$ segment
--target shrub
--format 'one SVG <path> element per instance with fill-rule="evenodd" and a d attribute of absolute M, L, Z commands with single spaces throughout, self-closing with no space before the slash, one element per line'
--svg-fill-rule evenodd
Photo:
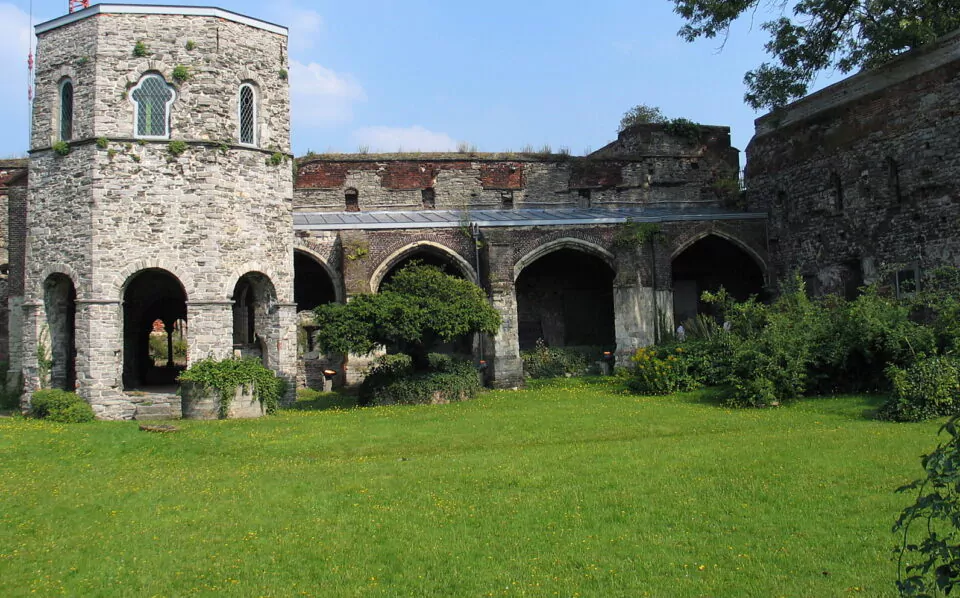
<path fill-rule="evenodd" d="M 469 361 L 457 360 L 447 355 L 431 354 L 427 357 L 432 367 L 426 371 L 415 371 L 410 356 L 403 354 L 383 355 L 362 383 L 359 393 L 360 403 L 364 405 L 421 404 L 466 400 L 476 396 L 481 388 L 476 368 Z"/>
<path fill-rule="evenodd" d="M 94 421 L 95 417 L 92 408 L 84 399 L 73 393 L 57 389 L 47 389 L 34 392 L 31 398 L 31 414 L 35 417 L 61 423 L 80 423 Z"/>
<path fill-rule="evenodd" d="M 149 53 L 149 49 L 147 45 L 142 41 L 138 40 L 135 44 L 132 52 L 135 57 L 146 57 Z"/>
<path fill-rule="evenodd" d="M 592 363 L 598 359 L 602 351 L 599 347 L 548 347 L 543 339 L 539 339 L 534 349 L 520 352 L 525 376 L 532 378 L 554 378 L 568 375 L 579 376 L 588 373 Z"/>
<path fill-rule="evenodd" d="M 53 143 L 51 147 L 54 152 L 60 156 L 66 156 L 70 154 L 71 150 L 69 143 L 61 140 Z"/>
<path fill-rule="evenodd" d="M 690 374 L 690 364 L 686 359 L 684 347 L 677 346 L 672 348 L 664 347 L 640 347 L 630 359 L 633 365 L 632 374 L 627 383 L 628 388 L 635 393 L 653 395 L 665 395 L 695 389 L 701 386 L 701 382 Z"/>
<path fill-rule="evenodd" d="M 189 68 L 183 65 L 177 65 L 172 72 L 172 77 L 176 82 L 181 84 L 189 79 L 191 76 Z"/>
<path fill-rule="evenodd" d="M 286 390 L 285 381 L 263 365 L 259 359 L 250 357 L 241 359 L 232 358 L 219 361 L 212 359 L 205 359 L 195 363 L 179 375 L 179 382 L 191 382 L 205 388 L 218 391 L 220 396 L 220 407 L 221 415 L 225 414 L 237 387 L 254 385 L 255 397 L 263 404 L 266 413 L 275 413 Z"/>
<path fill-rule="evenodd" d="M 897 586 L 901 596 L 931 596 L 948 595 L 960 582 L 960 545 L 957 531 L 960 526 L 960 434 L 957 418 L 953 418 L 940 430 L 949 433 L 949 440 L 941 444 L 931 453 L 921 459 L 926 476 L 900 488 L 898 492 L 917 491 L 917 497 L 914 503 L 903 510 L 891 530 L 903 536 L 899 548 Z M 920 541 L 914 542 L 911 537 L 911 529 L 920 530 Z M 905 564 L 904 558 L 910 558 L 914 562 Z"/>
<path fill-rule="evenodd" d="M 893 387 L 893 396 L 881 409 L 879 414 L 881 418 L 899 421 L 918 421 L 944 415 L 954 415 L 960 411 L 960 359 L 948 356 L 935 356 L 917 360 L 914 364 L 905 369 L 892 365 L 888 367 L 887 372 Z"/>

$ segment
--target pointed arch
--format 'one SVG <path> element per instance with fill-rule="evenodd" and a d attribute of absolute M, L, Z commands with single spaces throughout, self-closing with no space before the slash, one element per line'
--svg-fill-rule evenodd
<path fill-rule="evenodd" d="M 571 237 L 564 237 L 546 243 L 535 248 L 519 259 L 514 266 L 514 282 L 518 279 L 523 269 L 539 259 L 551 253 L 564 249 L 572 249 L 592 255 L 601 259 L 616 273 L 616 258 L 611 252 L 597 244 L 584 240 Z"/>
<path fill-rule="evenodd" d="M 711 228 L 697 232 L 676 245 L 671 252 L 670 259 L 672 261 L 696 243 L 712 235 L 720 238 L 733 244 L 746 253 L 753 259 L 760 268 L 766 278 L 768 270 L 767 261 L 752 247 L 734 235 L 720 229 Z"/>
<path fill-rule="evenodd" d="M 371 276 L 370 287 L 373 292 L 377 292 L 389 272 L 403 260 L 419 252 L 425 252 L 437 254 L 453 263 L 459 269 L 466 279 L 475 284 L 479 284 L 477 273 L 472 265 L 455 251 L 441 244 L 431 241 L 421 240 L 409 244 L 395 251 L 380 263 Z"/>

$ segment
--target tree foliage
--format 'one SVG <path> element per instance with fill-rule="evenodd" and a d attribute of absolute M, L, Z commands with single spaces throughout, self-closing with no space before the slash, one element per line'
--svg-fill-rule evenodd
<path fill-rule="evenodd" d="M 333 303 L 320 306 L 316 310 L 319 327 L 316 333 L 317 343 L 328 352 L 368 354 L 379 346 L 391 346 L 413 357 L 415 367 L 426 366 L 426 357 L 431 347 L 440 342 L 448 342 L 468 334 L 479 332 L 494 334 L 500 327 L 500 316 L 487 300 L 482 290 L 474 284 L 447 274 L 438 268 L 415 263 L 401 270 L 388 282 L 384 284 L 381 293 L 360 295 L 346 304 Z"/>
<path fill-rule="evenodd" d="M 744 14 L 752 15 L 763 7 L 778 9 L 779 17 L 763 23 L 762 28 L 771 35 L 765 47 L 772 60 L 746 73 L 744 80 L 748 88 L 744 98 L 751 107 L 773 109 L 805 95 L 811 83 L 819 72 L 834 68 L 845 74 L 860 68 L 874 68 L 905 52 L 923 45 L 960 27 L 960 0 L 673 0 L 676 12 L 687 21 L 678 34 L 687 41 L 727 35 L 732 23 Z"/>
<path fill-rule="evenodd" d="M 662 123 L 666 123 L 668 119 L 664 115 L 659 107 L 642 104 L 638 104 L 624 113 L 619 125 L 618 131 L 621 132 L 632 126 L 639 124 Z"/>

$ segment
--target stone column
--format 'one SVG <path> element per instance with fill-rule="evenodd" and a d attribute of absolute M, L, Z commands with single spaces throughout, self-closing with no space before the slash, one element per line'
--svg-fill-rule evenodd
<path fill-rule="evenodd" d="M 211 357 L 217 360 L 222 360 L 233 356 L 233 301 L 217 300 L 215 301 L 187 301 L 188 327 L 187 341 L 188 345 L 187 362 L 188 367 L 198 361 Z"/>
<path fill-rule="evenodd" d="M 23 324 L 22 347 L 22 374 L 23 384 L 20 402 L 21 409 L 25 411 L 29 410 L 32 393 L 42 387 L 41 375 L 38 357 L 38 344 L 41 338 L 43 315 L 43 303 L 38 301 L 23 301 L 22 306 L 22 320 Z"/>
<path fill-rule="evenodd" d="M 271 363 L 265 365 L 274 371 L 287 382 L 287 394 L 282 400 L 286 403 L 292 403 L 296 398 L 297 356 L 297 316 L 295 303 L 277 304 L 275 317 L 276 327 L 274 335 L 275 344 L 268 353 L 272 356 Z"/>
<path fill-rule="evenodd" d="M 89 402 L 99 419 L 131 419 L 134 415 L 136 408 L 123 393 L 122 369 L 123 365 L 123 319 L 122 304 L 116 300 L 93 300 L 77 300 L 75 345 L 77 352 L 76 361 L 77 393 Z"/>
<path fill-rule="evenodd" d="M 499 331 L 494 335 L 493 339 L 490 381 L 493 388 L 511 388 L 520 386 L 523 382 L 523 367 L 519 352 L 519 342 L 517 304 L 514 284 L 506 282 L 491 283 L 491 303 L 500 314 L 502 321 Z"/>
<path fill-rule="evenodd" d="M 9 364 L 5 390 L 9 393 L 19 392 L 23 379 L 23 358 L 22 354 L 24 325 L 23 296 L 11 296 L 8 300 L 9 326 L 8 330 L 9 346 Z"/>

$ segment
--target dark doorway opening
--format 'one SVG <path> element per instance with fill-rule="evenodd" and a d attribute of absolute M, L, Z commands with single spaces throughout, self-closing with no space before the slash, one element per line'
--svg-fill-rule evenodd
<path fill-rule="evenodd" d="M 181 342 L 186 343 L 187 322 L 186 294 L 179 280 L 169 272 L 161 269 L 149 269 L 138 272 L 127 283 L 123 298 L 123 333 L 124 343 L 123 384 L 125 390 L 140 389 L 147 387 L 162 387 L 175 385 L 177 377 L 185 367 L 185 358 L 178 360 L 174 355 L 175 346 L 173 335 L 177 332 Z M 151 338 L 154 334 L 156 321 L 162 322 L 168 352 L 167 360 L 155 360 L 151 346 Z"/>
<path fill-rule="evenodd" d="M 764 277 L 761 268 L 749 254 L 735 244 L 717 235 L 709 235 L 690 246 L 674 259 L 672 267 L 673 275 L 674 309 L 675 321 L 678 325 L 701 314 L 718 317 L 717 306 L 702 301 L 702 292 L 707 291 L 715 292 L 722 287 L 734 298 L 741 301 L 755 295 L 765 298 L 763 294 Z"/>

